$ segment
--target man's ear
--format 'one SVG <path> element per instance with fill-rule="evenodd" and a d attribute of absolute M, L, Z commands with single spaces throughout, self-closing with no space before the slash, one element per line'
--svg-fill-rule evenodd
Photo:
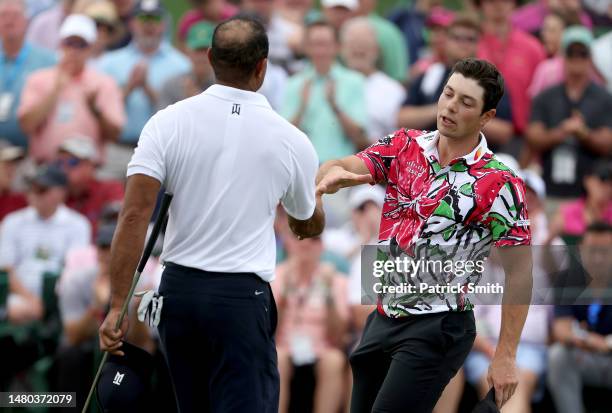
<path fill-rule="evenodd" d="M 267 65 L 268 59 L 264 58 L 257 63 L 256 68 L 256 72 L 262 80 L 265 76 L 267 69 Z"/>
<path fill-rule="evenodd" d="M 491 109 L 481 114 L 480 121 L 480 126 L 481 128 L 485 126 L 490 120 L 494 118 L 496 113 L 496 109 Z"/>

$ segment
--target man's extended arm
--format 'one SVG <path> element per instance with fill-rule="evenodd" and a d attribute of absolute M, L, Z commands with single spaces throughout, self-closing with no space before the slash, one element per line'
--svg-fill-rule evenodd
<path fill-rule="evenodd" d="M 111 309 L 100 329 L 100 339 L 101 349 L 113 353 L 121 354 L 118 350 L 120 346 L 120 341 L 127 329 L 127 318 L 126 316 L 119 331 L 114 331 L 115 324 L 118 319 L 123 305 L 127 297 L 138 262 L 143 250 L 147 229 L 157 198 L 161 183 L 153 178 L 139 173 L 128 178 L 126 188 L 124 204 L 120 214 L 116 231 L 111 248 L 111 261 L 110 265 L 111 281 Z"/>
<path fill-rule="evenodd" d="M 299 220 L 288 215 L 288 220 L 289 226 L 293 233 L 300 239 L 318 236 L 322 233 L 325 226 L 325 216 L 322 204 L 321 195 L 316 195 L 316 204 L 314 213 L 308 220 Z"/>
<path fill-rule="evenodd" d="M 518 384 L 518 375 L 515 362 L 517 348 L 525 321 L 528 313 L 532 290 L 532 259 L 530 246 L 498 247 L 500 258 L 505 271 L 505 285 L 502 304 L 502 316 L 499 341 L 493 359 L 489 368 L 488 379 L 489 384 L 495 388 L 496 402 L 500 408 L 513 394 Z"/>

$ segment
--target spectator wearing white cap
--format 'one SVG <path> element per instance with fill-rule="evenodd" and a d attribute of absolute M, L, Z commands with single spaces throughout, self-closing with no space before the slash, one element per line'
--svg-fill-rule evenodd
<path fill-rule="evenodd" d="M 90 68 L 86 64 L 91 52 L 91 48 L 96 39 L 96 27 L 92 19 L 83 15 L 70 15 L 65 19 L 60 30 L 61 44 L 61 60 L 56 66 L 34 72 L 27 80 L 22 94 L 18 115 L 22 128 L 30 137 L 29 154 L 38 162 L 53 160 L 61 143 L 69 137 L 78 134 L 90 137 L 102 154 L 105 142 L 116 140 L 125 121 L 125 115 L 120 90 L 113 79 Z"/>
<path fill-rule="evenodd" d="M 99 180 L 95 177 L 98 155 L 97 149 L 88 137 L 81 136 L 75 136 L 64 141 L 60 147 L 56 162 L 66 173 L 68 180 L 66 205 L 87 217 L 92 226 L 94 238 L 96 234 L 97 224 L 105 206 L 114 202 L 122 202 L 124 195 L 124 187 L 122 182 L 114 180 Z"/>
<path fill-rule="evenodd" d="M 16 114 L 22 89 L 29 74 L 36 70 L 53 65 L 56 59 L 51 52 L 33 45 L 25 40 L 25 35 L 28 22 L 26 15 L 26 6 L 23 0 L 1 0 L 0 5 L 0 68 L 0 118 L 0 137 L 24 148 L 27 146 L 27 138 L 19 125 Z"/>

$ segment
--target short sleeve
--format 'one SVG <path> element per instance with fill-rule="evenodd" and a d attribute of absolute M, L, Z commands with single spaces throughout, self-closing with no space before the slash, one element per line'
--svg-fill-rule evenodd
<path fill-rule="evenodd" d="M 497 196 L 494 201 L 487 216 L 488 225 L 492 233 L 495 247 L 501 247 L 525 245 L 530 245 L 531 241 L 531 234 L 525 199 L 525 187 L 523 181 L 517 177 L 511 177 L 500 189 Z"/>
<path fill-rule="evenodd" d="M 13 267 L 17 264 L 17 249 L 18 243 L 15 238 L 17 228 L 14 224 L 14 221 L 10 216 L 4 220 L 0 226 L 0 268 Z"/>
<path fill-rule="evenodd" d="M 546 123 L 545 118 L 546 120 L 546 110 L 545 103 L 546 95 L 540 94 L 534 98 L 531 110 L 530 122 L 541 122 Z"/>
<path fill-rule="evenodd" d="M 408 141 L 407 131 L 402 129 L 381 139 L 356 155 L 358 157 L 363 160 L 374 180 L 378 183 L 383 182 L 387 183 L 388 174 L 392 161 L 396 158 L 400 151 L 404 148 Z"/>
<path fill-rule="evenodd" d="M 292 217 L 299 220 L 305 220 L 311 218 L 314 212 L 316 204 L 315 193 L 315 182 L 318 165 L 318 157 L 311 143 L 305 135 L 300 132 L 296 137 L 292 160 L 292 171 L 290 183 L 281 201 L 282 204 L 287 213 Z"/>
<path fill-rule="evenodd" d="M 131 160 L 128 165 L 127 172 L 127 177 L 137 174 L 143 174 L 151 177 L 163 184 L 166 177 L 165 153 L 168 145 L 167 142 L 172 136 L 175 131 L 162 131 L 159 123 L 159 118 L 163 111 L 151 117 L 145 125 L 142 131 L 136 148 Z"/>

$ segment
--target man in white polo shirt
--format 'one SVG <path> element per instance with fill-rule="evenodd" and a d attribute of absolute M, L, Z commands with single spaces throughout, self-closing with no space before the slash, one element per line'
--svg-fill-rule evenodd
<path fill-rule="evenodd" d="M 277 204 L 281 202 L 288 214 L 290 227 L 300 238 L 321 234 L 325 222 L 320 197 L 316 197 L 314 184 L 318 161 L 314 148 L 306 136 L 274 112 L 265 98 L 258 93 L 266 72 L 268 41 L 262 24 L 247 18 L 235 18 L 220 24 L 215 30 L 208 55 L 215 72 L 216 83 L 201 94 L 172 105 L 153 116 L 144 128 L 134 155 L 129 165 L 125 201 L 112 247 L 111 270 L 111 310 L 100 330 L 101 349 L 121 356 L 121 339 L 128 328 L 126 319 L 118 332 L 113 329 L 127 295 L 145 238 L 146 229 L 161 184 L 174 196 L 170 210 L 162 257 L 165 267 L 159 293 L 165 297 L 159 331 L 180 411 L 241 412 L 277 412 L 279 384 L 274 336 L 276 324 L 276 308 L 269 284 L 274 275 L 275 247 L 273 224 Z"/>

